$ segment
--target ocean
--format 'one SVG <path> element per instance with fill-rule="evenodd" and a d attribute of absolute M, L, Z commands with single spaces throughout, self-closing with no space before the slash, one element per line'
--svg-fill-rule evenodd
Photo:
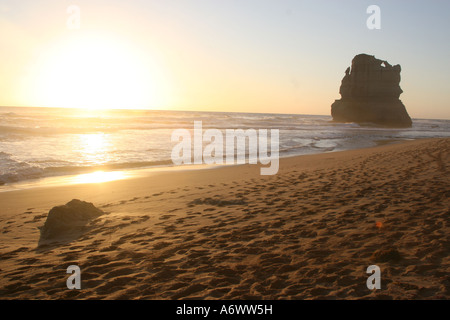
<path fill-rule="evenodd" d="M 221 130 L 230 129 L 279 129 L 279 157 L 329 152 L 369 147 L 394 141 L 438 137 L 450 137 L 450 120 L 413 119 L 413 127 L 405 129 L 391 129 L 363 126 L 353 123 L 333 123 L 331 116 L 315 115 L 241 113 L 135 110 L 92 110 L 49 108 L 0 107 L 0 191 L 8 190 L 24 181 L 31 185 L 49 177 L 58 177 L 78 175 L 101 171 L 116 171 L 173 166 L 171 155 L 172 149 L 176 143 L 171 141 L 172 132 L 177 129 L 193 129 L 194 121 L 202 121 L 203 130 L 213 128 Z"/>

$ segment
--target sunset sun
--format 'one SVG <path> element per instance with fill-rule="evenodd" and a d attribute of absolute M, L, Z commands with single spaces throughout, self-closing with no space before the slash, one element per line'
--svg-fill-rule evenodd
<path fill-rule="evenodd" d="M 165 80 L 160 69 L 151 56 L 144 57 L 127 43 L 123 43 L 113 37 L 77 35 L 53 46 L 44 60 L 41 61 L 35 87 L 35 93 L 42 106 L 101 109 L 119 108 L 123 109 L 140 108 L 160 108 L 164 100 Z"/>

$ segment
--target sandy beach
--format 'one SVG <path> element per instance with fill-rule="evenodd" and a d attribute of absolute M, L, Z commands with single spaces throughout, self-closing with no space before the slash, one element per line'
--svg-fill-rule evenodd
<path fill-rule="evenodd" d="M 5 299 L 450 299 L 450 228 L 449 224 L 450 204 L 450 139 L 427 139 L 384 145 L 372 148 L 280 159 L 280 170 L 275 176 L 260 176 L 260 165 L 244 165 L 210 169 L 151 173 L 145 177 L 95 184 L 44 187 L 0 193 L 0 298 Z M 68 203 L 72 198 L 90 202 L 105 213 L 89 222 L 79 230 L 49 241 L 40 239 L 40 231 L 52 207 Z M 81 268 L 82 290 L 69 290 L 66 286 L 68 265 L 77 265 Z M 371 265 L 379 265 L 381 272 L 381 290 L 368 290 L 366 268 Z"/>

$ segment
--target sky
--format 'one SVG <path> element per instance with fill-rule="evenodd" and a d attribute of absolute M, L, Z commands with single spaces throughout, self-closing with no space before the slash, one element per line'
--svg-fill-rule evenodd
<path fill-rule="evenodd" d="M 156 0 L 20 0 L 0 0 L 0 106 L 24 106 L 106 108 L 132 108 L 237 112 L 309 114 L 329 115 L 332 102 L 340 98 L 339 87 L 346 69 L 355 55 L 365 53 L 401 66 L 401 98 L 412 118 L 450 119 L 450 1 L 433 0 L 429 1 L 401 0 L 378 1 L 350 0 Z M 380 7 L 380 29 L 368 29 L 366 22 L 371 15 L 366 12 L 370 4 Z"/>

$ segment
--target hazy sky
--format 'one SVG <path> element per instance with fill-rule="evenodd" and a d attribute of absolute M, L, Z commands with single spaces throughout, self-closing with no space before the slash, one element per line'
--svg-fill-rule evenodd
<path fill-rule="evenodd" d="M 121 0 L 1 0 L 0 5 L 0 105 L 17 106 L 87 106 L 98 104 L 108 107 L 288 113 L 311 114 L 330 114 L 330 107 L 334 100 L 340 98 L 339 88 L 344 72 L 356 54 L 366 53 L 402 66 L 402 100 L 412 118 L 450 118 L 450 1 L 435 1 L 391 0 L 387 1 L 337 0 L 324 1 L 278 0 Z M 381 30 L 369 30 L 366 25 L 368 5 L 378 5 L 381 10 Z M 80 8 L 80 29 L 71 29 L 75 11 L 66 12 L 70 4 Z"/>

